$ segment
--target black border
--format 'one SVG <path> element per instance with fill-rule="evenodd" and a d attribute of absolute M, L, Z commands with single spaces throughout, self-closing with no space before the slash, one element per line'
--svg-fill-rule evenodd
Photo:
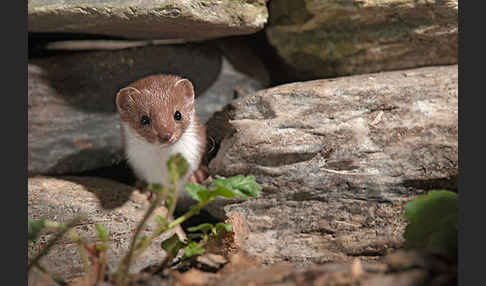
<path fill-rule="evenodd" d="M 27 1 L 12 1 L 8 8 L 2 9 L 4 16 L 1 23 L 2 31 L 2 65 L 3 69 L 2 78 L 2 111 L 0 115 L 1 128 L 3 135 L 1 139 L 2 145 L 2 182 L 3 206 L 1 214 L 3 223 L 2 248 L 4 265 L 1 280 L 4 285 L 27 285 L 27 191 L 28 118 L 27 89 L 27 56 L 28 52 L 27 31 Z"/>

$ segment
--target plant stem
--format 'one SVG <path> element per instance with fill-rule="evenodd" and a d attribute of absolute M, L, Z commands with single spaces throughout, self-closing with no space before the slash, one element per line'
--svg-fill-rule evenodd
<path fill-rule="evenodd" d="M 159 192 L 157 192 L 155 201 L 151 203 L 142 220 L 138 225 L 136 229 L 127 254 L 124 257 L 117 270 L 115 274 L 116 280 L 116 285 L 124 285 L 125 283 L 126 276 L 128 273 L 131 261 L 134 255 L 135 248 L 138 237 L 141 231 L 145 225 L 147 221 L 154 211 L 160 204 L 162 200 L 162 194 Z M 167 191 L 166 187 L 163 187 L 163 192 Z"/>
<path fill-rule="evenodd" d="M 101 253 L 100 254 L 100 269 L 98 273 L 98 277 L 96 281 L 98 282 L 100 281 L 104 281 L 104 279 L 106 268 L 106 250 Z M 105 249 L 107 249 L 106 247 Z"/>
<path fill-rule="evenodd" d="M 161 234 L 175 227 L 179 224 L 183 222 L 192 216 L 196 213 L 200 211 L 200 209 L 209 201 L 202 203 L 200 203 L 196 206 L 192 208 L 182 216 L 178 218 L 172 222 L 168 225 L 158 231 L 154 232 L 145 242 L 136 249 L 136 251 L 133 256 L 135 258 L 139 256 L 147 247 L 151 245 L 152 240 L 159 236 Z"/>
<path fill-rule="evenodd" d="M 170 229 L 180 224 L 195 214 L 199 212 L 202 207 L 211 200 L 206 201 L 208 202 L 200 202 L 194 207 L 193 207 L 187 212 L 183 215 L 179 217 L 168 225 L 168 229 Z"/>
<path fill-rule="evenodd" d="M 85 272 L 86 273 L 90 272 L 89 271 L 89 264 L 88 259 L 82 238 L 75 232 L 71 230 L 70 232 L 71 238 L 77 245 L 83 264 Z"/>
<path fill-rule="evenodd" d="M 168 208 L 168 211 L 166 219 L 172 218 L 174 213 L 177 202 L 178 196 L 178 184 L 176 183 L 172 190 L 171 188 L 172 198 L 171 203 Z"/>
<path fill-rule="evenodd" d="M 33 266 L 35 267 L 41 271 L 41 272 L 50 277 L 53 282 L 57 285 L 61 285 L 57 280 L 59 279 L 57 278 L 56 278 L 52 275 L 42 266 L 41 266 L 39 262 L 38 262 Z"/>
<path fill-rule="evenodd" d="M 51 239 L 43 249 L 41 249 L 39 253 L 32 259 L 30 261 L 28 265 L 28 269 L 26 270 L 30 271 L 31 267 L 37 264 L 41 257 L 43 257 L 58 240 L 68 231 L 75 225 L 79 223 L 82 220 L 81 217 L 74 217 L 68 224 L 64 226 L 60 227 L 60 231 Z"/>

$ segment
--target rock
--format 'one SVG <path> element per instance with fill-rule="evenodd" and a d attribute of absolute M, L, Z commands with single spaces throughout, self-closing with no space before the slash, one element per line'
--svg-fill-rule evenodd
<path fill-rule="evenodd" d="M 28 4 L 28 32 L 51 32 L 95 34 L 140 39 L 173 38 L 181 38 L 191 40 L 199 40 L 232 35 L 250 34 L 262 29 L 268 18 L 268 12 L 264 2 L 247 0 L 239 1 L 210 1 L 194 0 L 162 1 L 144 0 L 140 1 L 128 0 L 109 1 L 105 0 L 80 0 L 60 3 L 53 0 L 31 0 Z"/>
<path fill-rule="evenodd" d="M 270 21 L 265 30 L 269 41 L 289 66 L 297 79 L 304 80 L 409 68 L 434 65 L 456 64 L 458 60 L 458 0 L 432 1 L 399 0 L 337 1 L 333 0 L 321 1 L 306 0 L 302 1 L 283 0 L 269 2 Z"/>
<path fill-rule="evenodd" d="M 215 112 L 221 110 L 236 97 L 241 95 L 253 93 L 268 86 L 264 82 L 258 81 L 244 74 L 239 72 L 223 57 L 221 71 L 215 82 L 204 92 L 197 98 L 196 107 L 197 114 L 202 123 L 206 123 Z"/>
<path fill-rule="evenodd" d="M 237 99 L 221 113 L 214 116 L 219 120 L 209 122 L 218 133 L 227 135 L 217 145 L 219 149 L 209 165 L 211 175 L 231 176 L 241 174 L 254 175 L 263 188 L 262 197 L 242 202 L 223 200 L 225 216 L 239 214 L 238 220 L 245 219 L 249 229 L 248 238 L 241 248 L 269 264 L 285 260 L 302 266 L 311 263 L 322 263 L 330 261 L 347 261 L 353 256 L 369 260 L 385 254 L 388 250 L 402 246 L 404 225 L 403 204 L 422 191 L 438 188 L 453 189 L 457 188 L 458 158 L 458 77 L 457 65 L 451 65 L 346 77 L 288 84 L 268 89 Z M 221 208 L 206 208 L 219 216 Z"/>
<path fill-rule="evenodd" d="M 157 73 L 175 73 L 187 77 L 194 83 L 197 95 L 203 92 L 218 78 L 221 67 L 221 56 L 219 52 L 205 45 L 187 45 L 183 46 L 163 46 L 139 48 L 116 51 L 87 52 L 30 61 L 28 67 L 28 174 L 60 174 L 81 172 L 111 165 L 120 160 L 121 148 L 120 125 L 114 101 L 115 94 L 119 89 L 144 76 Z"/>
<path fill-rule="evenodd" d="M 359 263 L 360 273 L 353 271 L 353 264 L 345 263 L 328 263 L 321 265 L 312 265 L 304 269 L 300 269 L 287 263 L 279 263 L 265 267 L 257 264 L 245 267 L 236 268 L 236 271 L 228 272 L 224 272 L 224 267 L 220 278 L 216 279 L 210 276 L 204 279 L 210 282 L 203 285 L 215 285 L 219 286 L 232 285 L 236 286 L 241 285 L 284 285 L 288 286 L 297 285 L 340 285 L 344 286 L 361 285 L 378 285 L 382 286 L 407 285 L 426 285 L 433 280 L 434 276 L 440 276 L 435 273 L 432 275 L 422 268 L 390 273 L 387 270 L 387 265 L 380 263 Z M 185 277 L 180 277 L 178 282 L 182 282 Z M 204 276 L 199 273 L 197 277 Z M 452 279 L 445 281 L 451 283 Z M 452 284 L 442 284 L 445 285 L 454 285 Z"/>
<path fill-rule="evenodd" d="M 83 213 L 87 219 L 73 229 L 89 242 L 94 242 L 97 238 L 95 224 L 99 223 L 105 226 L 109 233 L 109 248 L 107 252 L 107 263 L 110 271 L 115 271 L 121 259 L 128 249 L 135 229 L 142 218 L 149 205 L 146 196 L 134 191 L 132 187 L 104 179 L 91 177 L 65 177 L 61 178 L 43 177 L 28 178 L 28 219 L 47 219 L 59 222 L 66 222 Z M 76 246 L 66 234 L 40 261 L 42 266 L 51 273 L 68 280 L 83 275 L 83 265 Z M 174 233 L 170 232 L 153 241 L 152 245 L 137 259 L 132 263 L 130 271 L 134 273 L 152 264 L 160 263 L 166 255 L 160 246 L 161 241 Z M 54 235 L 47 233 L 40 237 L 36 244 L 29 251 L 29 257 L 33 256 L 44 243 Z M 156 226 L 155 219 L 149 219 L 148 224 L 142 234 L 150 234 Z M 162 206 L 156 209 L 155 214 L 165 216 L 168 209 Z"/>

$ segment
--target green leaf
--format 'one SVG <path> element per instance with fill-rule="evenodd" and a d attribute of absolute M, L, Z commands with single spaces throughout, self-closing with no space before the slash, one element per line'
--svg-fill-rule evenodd
<path fill-rule="evenodd" d="M 217 223 L 216 225 L 216 229 L 224 229 L 228 232 L 232 231 L 232 224 L 230 223 Z"/>
<path fill-rule="evenodd" d="M 218 177 L 214 178 L 214 185 L 217 189 L 217 187 L 224 187 L 231 191 L 238 196 L 243 198 L 247 200 L 249 196 L 253 197 L 257 197 L 262 189 L 260 185 L 256 182 L 254 176 L 247 176 L 239 175 L 228 178 Z"/>
<path fill-rule="evenodd" d="M 431 191 L 410 201 L 405 207 L 405 216 L 408 221 L 404 234 L 405 241 L 405 246 L 409 248 L 420 248 L 445 255 L 454 257 L 457 253 L 458 211 L 458 195 L 454 192 L 442 190 Z"/>
<path fill-rule="evenodd" d="M 193 183 L 188 183 L 184 185 L 185 189 L 189 194 L 192 198 L 200 202 L 206 202 L 210 197 L 210 192 L 208 189 L 201 185 Z"/>
<path fill-rule="evenodd" d="M 109 235 L 107 230 L 104 226 L 100 224 L 96 224 L 97 234 L 101 241 L 106 242 L 108 241 Z"/>
<path fill-rule="evenodd" d="M 43 219 L 37 220 L 33 220 L 29 219 L 28 222 L 28 240 L 31 241 L 35 242 L 37 239 L 41 231 L 45 226 L 45 220 Z"/>
<path fill-rule="evenodd" d="M 191 256 L 203 254 L 205 251 L 205 249 L 201 247 L 198 243 L 194 242 L 190 242 L 184 249 L 185 256 L 187 257 L 191 257 Z"/>
<path fill-rule="evenodd" d="M 179 238 L 176 233 L 169 238 L 165 240 L 162 242 L 161 246 L 169 255 L 173 256 L 177 255 L 177 252 L 182 248 L 186 246 L 186 244 L 179 240 Z"/>
<path fill-rule="evenodd" d="M 211 197 L 215 197 L 220 196 L 224 197 L 231 198 L 235 197 L 236 195 L 232 190 L 222 185 L 219 185 L 215 187 L 213 191 L 211 191 Z"/>
<path fill-rule="evenodd" d="M 176 185 L 180 178 L 181 178 L 186 174 L 189 169 L 189 165 L 186 159 L 179 153 L 176 154 L 171 156 L 168 161 L 167 164 L 168 169 L 169 173 L 169 183 L 173 185 Z"/>

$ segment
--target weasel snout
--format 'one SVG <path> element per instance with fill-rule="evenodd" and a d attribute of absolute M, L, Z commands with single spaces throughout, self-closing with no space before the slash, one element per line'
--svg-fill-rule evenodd
<path fill-rule="evenodd" d="M 174 133 L 165 131 L 163 132 L 158 133 L 158 139 L 160 143 L 169 143 L 173 137 L 173 134 Z"/>

